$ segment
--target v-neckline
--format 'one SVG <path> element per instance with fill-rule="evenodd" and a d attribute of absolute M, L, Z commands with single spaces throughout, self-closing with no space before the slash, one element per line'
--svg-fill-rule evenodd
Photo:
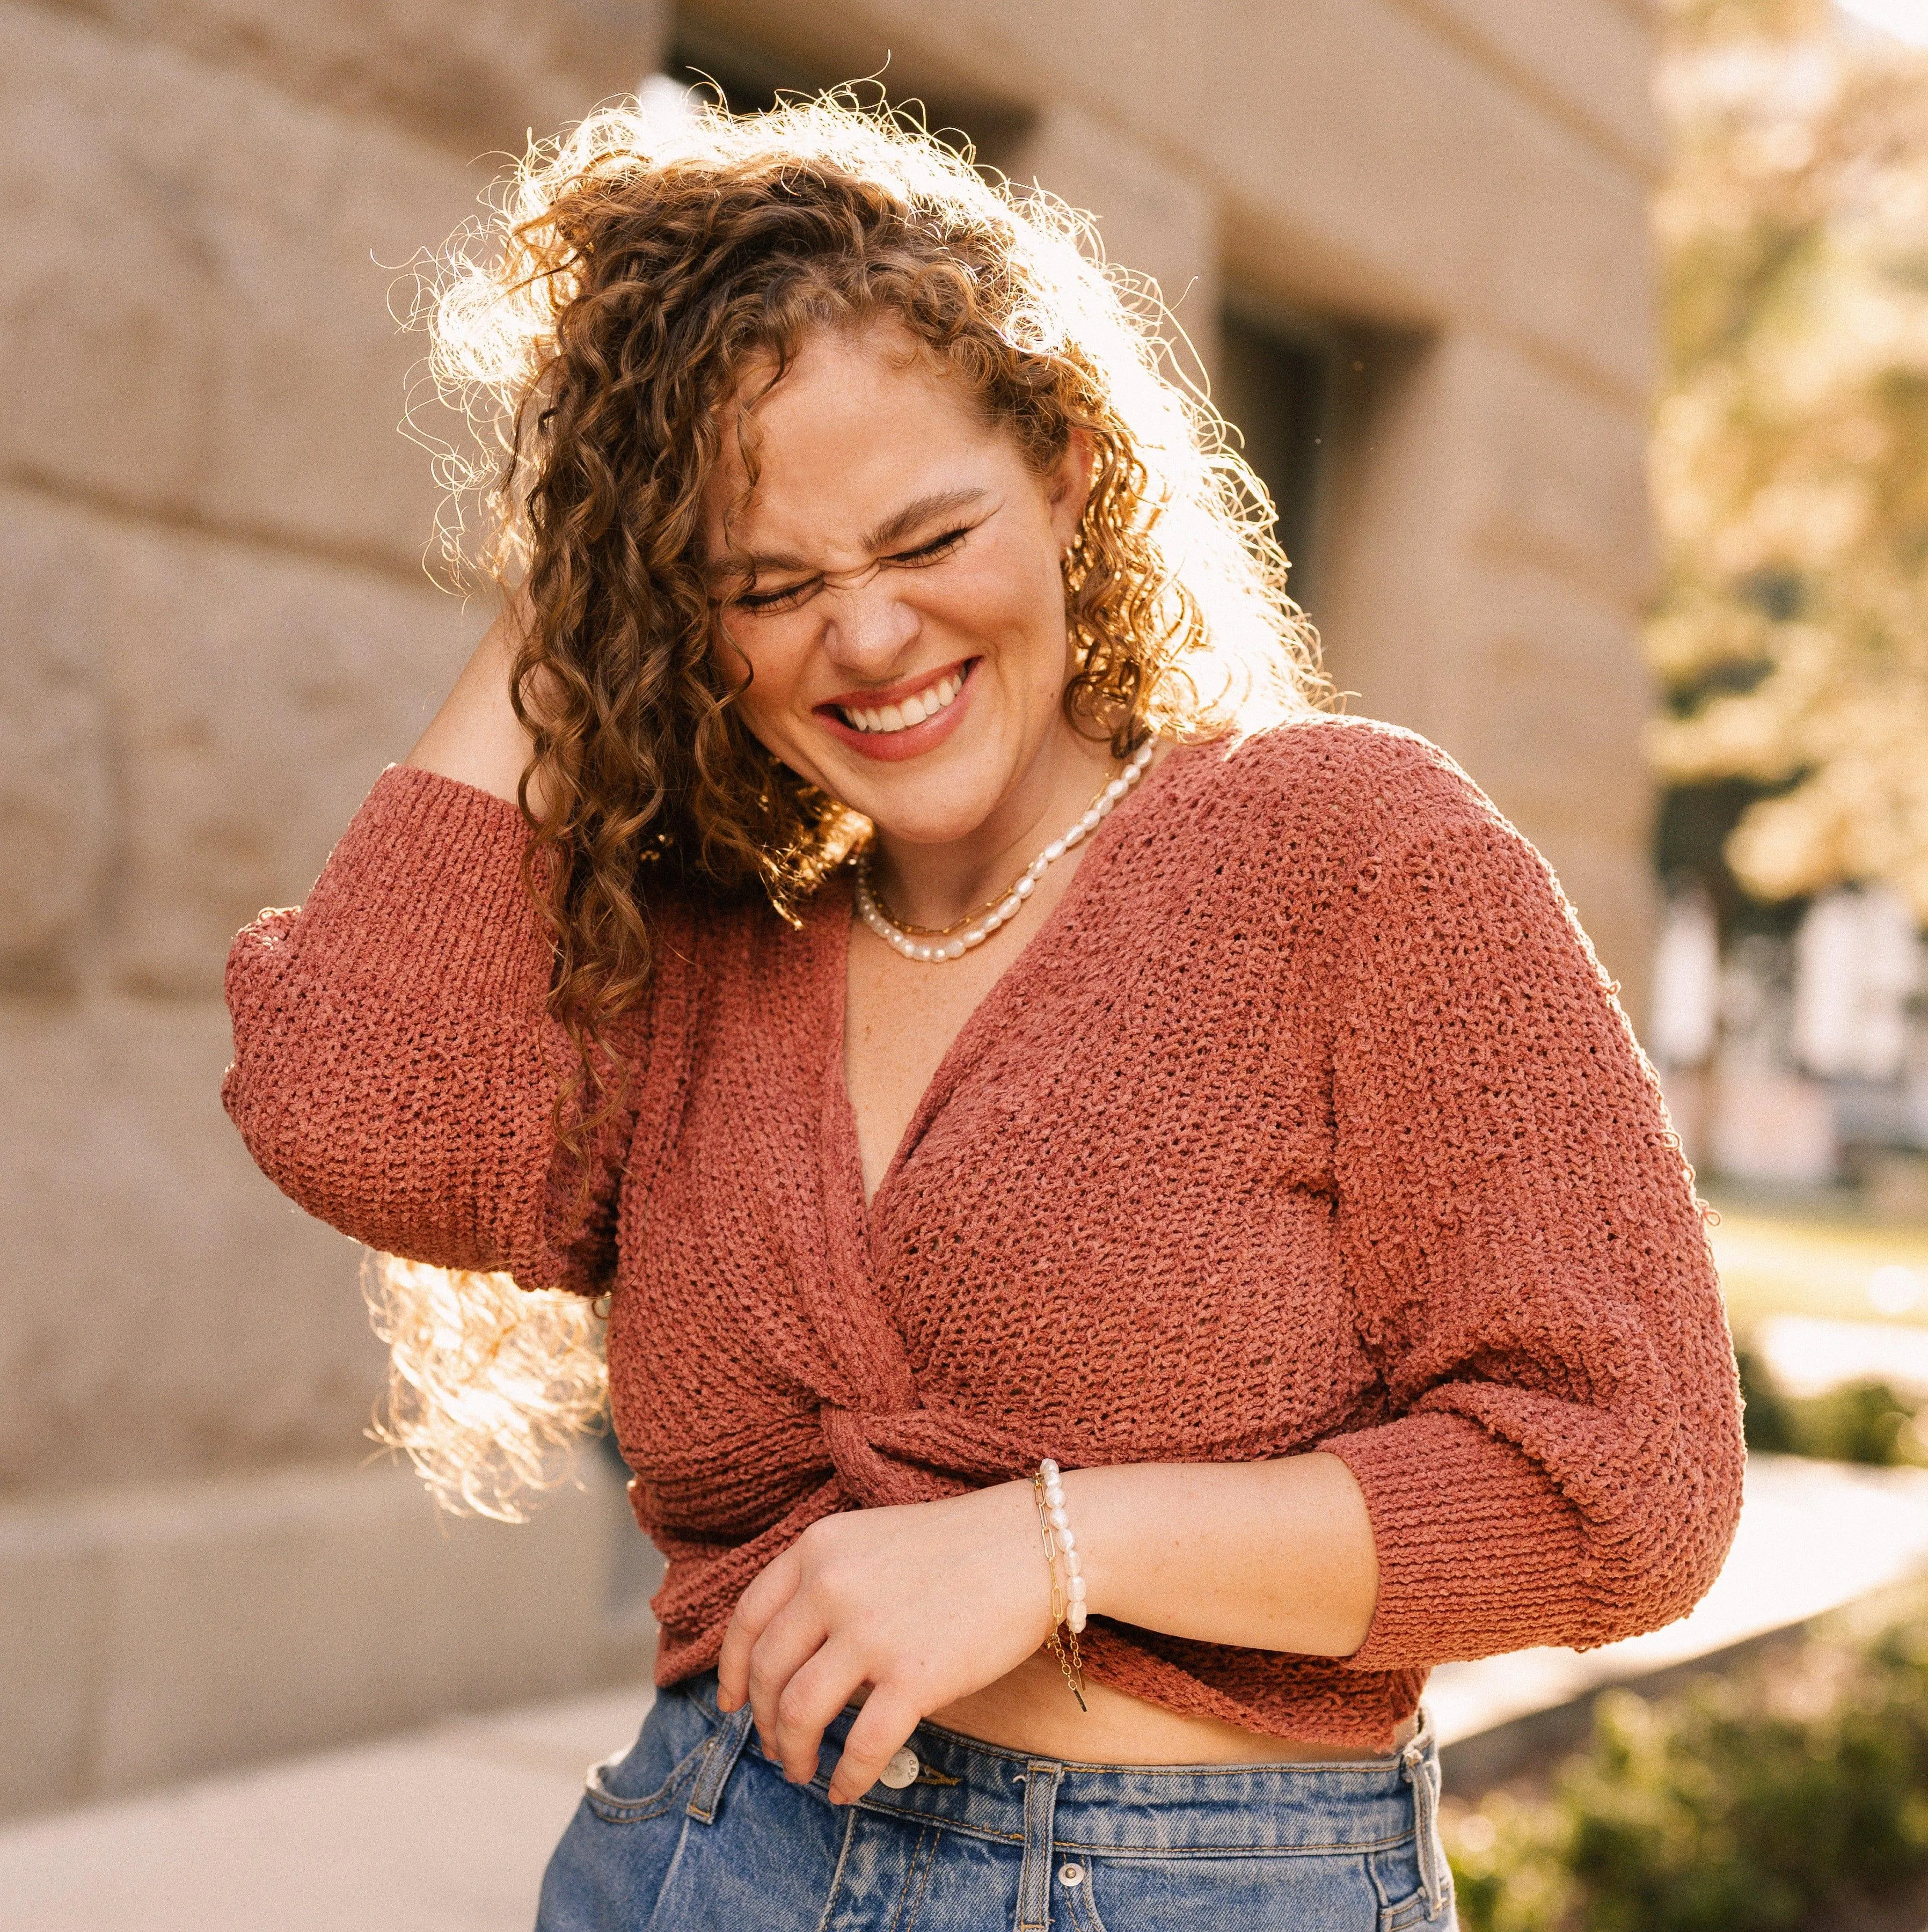
<path fill-rule="evenodd" d="M 1016 996 L 1011 989 L 1037 976 L 1055 940 L 1091 887 L 1094 862 L 1123 823 L 1130 823 L 1150 788 L 1170 764 L 1195 747 L 1183 742 L 1173 745 L 1095 829 L 1065 890 L 966 1018 L 945 1049 L 920 1096 L 872 1196 L 864 1196 L 862 1156 L 845 1066 L 852 894 L 846 874 L 829 907 L 835 928 L 828 943 L 826 970 L 832 1004 L 829 1065 L 826 1072 L 832 1125 L 842 1144 L 838 1162 L 854 1192 L 857 1218 L 868 1242 L 874 1240 L 880 1204 L 956 1082 L 958 1068 L 999 1010 Z"/>

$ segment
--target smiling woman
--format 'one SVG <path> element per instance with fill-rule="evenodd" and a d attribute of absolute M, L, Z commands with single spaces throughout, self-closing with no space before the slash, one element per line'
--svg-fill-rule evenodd
<path fill-rule="evenodd" d="M 824 102 L 743 121 L 712 114 L 655 148 L 636 116 L 603 115 L 523 172 L 491 255 L 455 262 L 438 308 L 440 367 L 501 408 L 500 619 L 407 764 L 384 774 L 302 909 L 268 914 L 236 943 L 229 1105 L 263 1167 L 310 1210 L 413 1264 L 394 1278 L 446 1311 L 470 1270 L 608 1299 L 609 1390 L 638 1521 L 665 1552 L 656 1702 L 633 1751 L 597 1771 L 545 1886 L 543 1928 L 1012 1925 L 1401 1927 L 1452 1917 L 1420 1692 L 1431 1664 L 1539 1642 L 1599 1643 L 1680 1615 L 1719 1568 L 1739 1498 L 1735 1382 L 1704 1237 L 1653 1081 L 1545 867 L 1449 760 L 1409 734 L 1326 715 L 1258 496 L 1206 406 L 1159 378 L 1152 340 L 1049 206 L 1012 201 L 913 130 Z M 518 1425 L 488 1366 L 530 1364 L 492 1328 L 466 1415 Z"/>

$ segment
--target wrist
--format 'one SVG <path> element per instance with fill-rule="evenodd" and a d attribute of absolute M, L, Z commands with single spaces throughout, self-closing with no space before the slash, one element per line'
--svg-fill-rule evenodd
<path fill-rule="evenodd" d="M 1066 1497 L 1065 1506 L 1068 1526 L 1074 1538 L 1088 1615 L 1107 1615 L 1107 1588 L 1115 1579 L 1115 1561 L 1107 1560 L 1114 1538 L 1104 1528 L 1112 1472 L 1100 1468 L 1064 1472 L 1059 1478 Z"/>

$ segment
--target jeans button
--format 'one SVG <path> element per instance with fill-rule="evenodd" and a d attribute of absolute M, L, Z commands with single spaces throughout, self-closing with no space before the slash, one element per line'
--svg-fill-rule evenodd
<path fill-rule="evenodd" d="M 922 1767 L 916 1753 L 905 1746 L 893 1754 L 879 1774 L 880 1781 L 889 1788 L 902 1790 L 915 1783 Z"/>
<path fill-rule="evenodd" d="M 1068 1862 L 1061 1866 L 1058 1876 L 1061 1882 L 1068 1888 L 1077 1886 L 1081 1883 L 1085 1875 L 1083 1866 L 1074 1862 Z"/>

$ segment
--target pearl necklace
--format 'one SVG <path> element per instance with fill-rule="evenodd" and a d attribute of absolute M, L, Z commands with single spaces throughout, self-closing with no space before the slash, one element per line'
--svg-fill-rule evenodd
<path fill-rule="evenodd" d="M 1119 775 L 1102 789 L 1090 807 L 1061 836 L 1046 846 L 1000 901 L 947 928 L 929 930 L 928 938 L 918 938 L 887 914 L 871 884 L 871 854 L 866 852 L 859 862 L 855 891 L 857 914 L 874 933 L 908 960 L 940 964 L 959 958 L 1017 915 L 1048 868 L 1088 836 L 1142 778 L 1152 758 L 1155 741 L 1149 736 L 1128 759 Z"/>

